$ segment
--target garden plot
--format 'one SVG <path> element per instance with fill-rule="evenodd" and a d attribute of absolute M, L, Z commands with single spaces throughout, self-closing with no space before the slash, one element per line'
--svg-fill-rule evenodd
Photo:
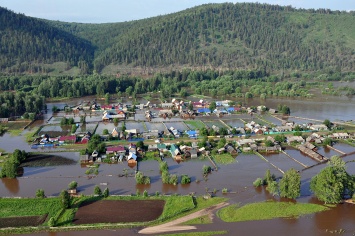
<path fill-rule="evenodd" d="M 307 166 L 311 166 L 317 164 L 318 164 L 318 162 L 304 154 L 302 154 L 299 150 L 291 149 L 287 149 L 285 152 L 293 158 L 298 161 L 302 163 Z"/>
<path fill-rule="evenodd" d="M 93 134 L 96 128 L 97 124 L 90 123 L 88 124 L 80 125 L 77 129 L 75 133 L 77 136 L 77 134 L 91 132 L 89 133 Z"/>
<path fill-rule="evenodd" d="M 172 127 L 178 130 L 182 131 L 189 130 L 189 127 L 183 122 L 164 122 L 164 123 L 168 129 Z"/>
<path fill-rule="evenodd" d="M 225 120 L 224 122 L 228 125 L 234 128 L 235 127 L 244 127 L 244 122 L 239 119 L 235 119 L 233 120 Z"/>
<path fill-rule="evenodd" d="M 146 127 L 147 127 L 148 130 L 152 130 L 165 131 L 166 129 L 163 123 L 156 123 L 148 122 L 144 122 Z"/>
<path fill-rule="evenodd" d="M 143 132 L 147 130 L 145 128 L 143 122 L 125 122 L 126 128 L 126 129 L 130 130 L 131 129 L 137 129 L 139 133 L 140 132 Z"/>
<path fill-rule="evenodd" d="M 107 129 L 109 132 L 110 133 L 112 132 L 114 128 L 117 127 L 120 132 L 122 127 L 122 122 L 120 122 L 115 126 L 115 124 L 114 123 L 100 122 L 95 132 L 95 133 L 100 135 L 102 134 L 104 129 Z"/>
<path fill-rule="evenodd" d="M 290 169 L 293 168 L 296 170 L 302 170 L 304 167 L 298 163 L 288 157 L 284 154 L 283 153 L 275 154 L 263 154 L 265 153 L 261 154 L 269 161 L 280 169 L 285 172 Z"/>
<path fill-rule="evenodd" d="M 41 135 L 47 134 L 51 137 L 64 136 L 70 134 L 71 130 L 71 126 L 66 126 L 52 125 L 48 125 L 43 127 L 38 134 L 38 135 L 42 136 Z"/>
<path fill-rule="evenodd" d="M 262 116 L 263 120 L 264 118 L 265 120 L 270 122 L 277 126 L 281 126 L 282 125 L 282 121 L 274 117 L 269 115 Z"/>
<path fill-rule="evenodd" d="M 227 128 L 226 126 L 219 121 L 206 121 L 204 122 L 208 127 L 212 128 L 213 125 L 218 127 L 219 128 Z"/>
<path fill-rule="evenodd" d="M 205 128 L 206 127 L 204 123 L 198 120 L 187 120 L 189 121 L 184 121 L 184 122 L 189 128 L 189 129 L 193 130 Z"/>
<path fill-rule="evenodd" d="M 318 147 L 318 148 L 317 152 L 321 155 L 329 159 L 333 156 L 336 155 L 338 156 L 342 154 L 340 153 L 335 151 L 327 147 Z"/>

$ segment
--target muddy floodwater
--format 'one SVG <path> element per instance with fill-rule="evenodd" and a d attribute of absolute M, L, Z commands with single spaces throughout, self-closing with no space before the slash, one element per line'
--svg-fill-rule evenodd
<path fill-rule="evenodd" d="M 256 178 L 263 177 L 266 170 L 270 169 L 277 178 L 283 176 L 280 170 L 285 171 L 293 167 L 301 172 L 301 197 L 296 200 L 302 202 L 320 203 L 315 199 L 309 189 L 310 180 L 327 164 L 316 165 L 318 162 L 292 148 L 287 148 L 284 153 L 263 155 L 269 162 L 256 155 L 239 154 L 234 163 L 227 165 L 217 164 L 218 168 L 205 178 L 201 172 L 204 165 L 212 165 L 208 159 L 198 159 L 177 163 L 171 158 L 166 158 L 170 174 L 188 174 L 192 180 L 191 184 L 185 185 L 178 184 L 177 186 L 162 184 L 158 162 L 153 160 L 139 162 L 137 166 L 130 168 L 126 162 L 115 164 L 100 164 L 97 175 L 85 173 L 89 166 L 79 164 L 79 153 L 71 152 L 54 152 L 58 149 L 40 149 L 35 151 L 43 152 L 51 151 L 51 155 L 61 156 L 73 161 L 71 165 L 47 166 L 33 167 L 23 166 L 23 176 L 13 179 L 0 179 L 0 197 L 34 197 L 37 189 L 44 189 L 46 196 L 58 196 L 62 189 L 66 189 L 71 181 L 77 181 L 80 194 L 92 194 L 96 185 L 103 189 L 107 187 L 113 195 L 128 195 L 136 193 L 137 188 L 141 193 L 146 189 L 150 195 L 158 191 L 163 194 L 188 194 L 193 192 L 198 195 L 202 195 L 207 191 L 217 191 L 216 195 L 228 198 L 230 203 L 237 203 L 244 204 L 272 199 L 281 200 L 277 197 L 273 197 L 263 188 L 255 188 L 251 185 Z M 344 203 L 336 206 L 327 211 L 300 217 L 296 219 L 279 219 L 259 221 L 232 223 L 225 223 L 215 217 L 212 224 L 202 225 L 197 225 L 197 230 L 206 231 L 227 230 L 229 235 L 332 235 L 330 231 L 345 229 L 344 235 L 353 235 L 355 231 L 355 205 Z M 348 121 L 355 120 L 355 99 L 346 97 L 324 97 L 320 96 L 312 99 L 292 99 L 276 98 L 243 100 L 243 104 L 256 106 L 262 104 L 275 109 L 279 103 L 287 105 L 291 108 L 291 115 L 322 120 L 327 119 Z M 168 128 L 187 129 L 186 125 L 178 116 L 171 119 L 154 119 L 154 123 L 143 122 L 135 123 L 130 121 L 126 123 L 127 129 L 154 130 L 165 130 L 164 122 Z M 209 126 L 227 127 L 223 124 L 239 127 L 243 125 L 243 120 L 247 122 L 251 120 L 259 122 L 258 118 L 243 114 L 237 117 L 225 116 L 221 118 L 222 122 L 214 117 L 213 121 L 208 116 L 196 117 L 196 120 L 201 120 Z M 62 107 L 66 104 L 75 105 L 84 101 L 93 101 L 94 97 L 73 99 L 71 102 L 47 104 L 48 110 L 43 121 L 37 121 L 28 128 L 33 129 L 48 123 L 58 125 L 65 113 L 52 114 L 51 110 L 52 106 Z M 25 131 L 19 136 L 12 136 L 6 132 L 0 139 L 0 148 L 10 152 L 18 148 L 29 152 L 33 151 L 24 140 Z M 35 234 L 36 235 L 62 235 L 66 236 L 75 235 L 138 235 L 138 229 L 123 229 L 119 230 L 85 231 Z M 318 149 L 319 153 L 328 158 L 334 155 L 354 152 L 355 148 L 345 144 L 338 143 L 333 146 L 339 151 L 322 147 Z M 133 175 L 137 169 L 151 178 L 151 185 L 137 185 Z M 348 155 L 343 158 L 347 163 L 349 173 L 355 175 L 355 155 Z M 104 129 L 113 130 L 117 124 L 111 123 L 100 123 L 95 131 L 101 135 Z M 281 121 L 269 115 L 262 115 L 264 120 L 280 125 Z M 99 114 L 94 114 L 86 119 L 94 124 L 102 118 Z M 294 118 L 289 118 L 297 123 L 308 123 L 308 121 Z M 233 193 L 222 194 L 222 188 L 226 188 Z M 76 115 L 75 120 L 80 119 Z M 118 128 L 122 125 L 120 121 Z"/>

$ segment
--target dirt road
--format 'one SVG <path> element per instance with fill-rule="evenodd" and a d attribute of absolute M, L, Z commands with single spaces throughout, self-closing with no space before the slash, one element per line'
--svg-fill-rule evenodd
<path fill-rule="evenodd" d="M 224 202 L 218 204 L 199 211 L 167 223 L 161 225 L 150 227 L 145 228 L 139 231 L 138 233 L 143 234 L 154 234 L 170 232 L 177 231 L 189 230 L 196 229 L 196 227 L 194 226 L 181 226 L 180 224 L 193 219 L 204 216 L 204 215 L 211 214 L 216 210 L 226 206 L 230 204 L 228 203 Z"/>

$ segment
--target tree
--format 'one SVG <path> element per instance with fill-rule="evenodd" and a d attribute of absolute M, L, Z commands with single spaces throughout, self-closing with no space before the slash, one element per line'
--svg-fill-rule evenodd
<path fill-rule="evenodd" d="M 146 197 L 144 198 L 148 197 L 148 193 L 147 190 L 144 190 L 143 195 L 143 197 Z"/>
<path fill-rule="evenodd" d="M 227 142 L 225 138 L 221 138 L 218 143 L 218 148 L 221 148 L 225 146 L 226 142 Z"/>
<path fill-rule="evenodd" d="M 68 192 L 69 191 L 63 190 L 60 194 L 61 204 L 63 209 L 68 209 L 70 206 L 71 197 L 70 196 Z"/>
<path fill-rule="evenodd" d="M 71 129 L 71 133 L 74 134 L 76 132 L 77 128 L 78 127 L 74 124 L 73 124 Z"/>
<path fill-rule="evenodd" d="M 86 115 L 82 116 L 80 116 L 80 122 L 82 125 L 86 124 Z"/>
<path fill-rule="evenodd" d="M 265 173 L 264 179 L 264 183 L 265 185 L 269 185 L 271 182 L 275 180 L 275 176 L 273 175 L 271 175 L 270 169 L 267 169 Z"/>
<path fill-rule="evenodd" d="M 261 178 L 257 178 L 253 183 L 254 188 L 255 187 L 258 187 L 263 185 L 263 180 Z"/>
<path fill-rule="evenodd" d="M 332 125 L 332 124 L 329 119 L 325 119 L 323 123 L 325 125 L 326 125 L 329 130 L 331 129 Z"/>
<path fill-rule="evenodd" d="M 285 142 L 286 138 L 285 135 L 281 134 L 282 135 L 276 135 L 274 139 L 276 139 L 274 140 L 278 142 L 281 143 Z"/>
<path fill-rule="evenodd" d="M 355 183 L 354 182 L 354 178 L 349 175 L 346 171 L 345 163 L 342 159 L 337 156 L 333 156 L 330 160 L 327 167 L 323 168 L 318 174 L 311 179 L 310 187 L 312 191 L 318 199 L 327 203 L 338 203 L 342 201 L 344 195 L 347 194 L 351 196 L 354 192 Z"/>
<path fill-rule="evenodd" d="M 268 190 L 270 194 L 274 195 L 272 196 L 278 195 L 278 183 L 275 181 L 271 181 L 266 188 L 266 190 Z"/>
<path fill-rule="evenodd" d="M 144 142 L 142 141 L 138 141 L 136 144 L 137 149 L 138 147 L 142 149 L 144 149 Z"/>
<path fill-rule="evenodd" d="M 191 178 L 187 175 L 182 175 L 181 178 L 181 184 L 187 184 L 191 183 Z"/>
<path fill-rule="evenodd" d="M 203 174 L 209 174 L 211 172 L 212 168 L 210 166 L 204 165 L 203 168 Z"/>
<path fill-rule="evenodd" d="M 102 191 L 100 187 L 96 185 L 94 188 L 94 194 L 100 196 L 102 196 Z"/>
<path fill-rule="evenodd" d="M 275 145 L 274 144 L 271 140 L 266 140 L 265 142 L 265 146 L 267 147 L 271 147 Z"/>
<path fill-rule="evenodd" d="M 36 192 L 36 198 L 45 198 L 45 194 L 43 189 L 37 189 Z"/>
<path fill-rule="evenodd" d="M 279 184 L 280 192 L 280 196 L 283 197 L 294 199 L 295 199 L 300 196 L 300 192 L 301 180 L 300 182 L 301 177 L 300 175 L 295 169 L 291 168 L 291 169 L 284 173 L 283 177 L 280 181 Z"/>
<path fill-rule="evenodd" d="M 209 108 L 211 111 L 212 112 L 216 109 L 217 105 L 216 107 L 216 101 L 215 103 L 214 101 L 210 103 Z"/>
<path fill-rule="evenodd" d="M 226 128 L 222 127 L 219 129 L 219 134 L 222 135 L 227 135 L 228 134 L 228 130 Z"/>
<path fill-rule="evenodd" d="M 192 111 L 193 109 L 193 104 L 190 102 L 188 105 L 188 109 Z"/>
<path fill-rule="evenodd" d="M 76 189 L 78 185 L 79 184 L 75 181 L 73 181 L 69 183 L 68 188 L 71 189 Z"/>
<path fill-rule="evenodd" d="M 103 197 L 106 198 L 109 196 L 109 189 L 107 188 L 105 188 L 103 193 Z"/>
<path fill-rule="evenodd" d="M 109 133 L 108 129 L 104 129 L 103 131 L 103 135 L 108 135 Z"/>

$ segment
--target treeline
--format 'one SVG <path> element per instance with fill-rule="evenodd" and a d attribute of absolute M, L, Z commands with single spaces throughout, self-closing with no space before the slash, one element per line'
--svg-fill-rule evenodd
<path fill-rule="evenodd" d="M 188 9 L 177 13 L 130 22 L 103 24 L 89 24 L 69 23 L 36 19 L 19 14 L 0 8 L 0 70 L 4 73 L 49 73 L 51 67 L 43 64 L 55 62 L 66 62 L 66 70 L 78 65 L 81 74 L 91 74 L 94 70 L 99 73 L 107 66 L 115 66 L 109 73 L 116 73 L 122 70 L 136 67 L 158 69 L 165 72 L 169 68 L 217 68 L 221 70 L 258 68 L 262 70 L 275 71 L 305 70 L 312 71 L 331 68 L 337 71 L 352 71 L 355 66 L 355 47 L 353 43 L 355 27 L 354 11 L 349 13 L 324 9 L 314 10 L 296 9 L 289 6 L 283 7 L 275 5 L 252 3 L 226 3 L 222 4 L 208 4 Z"/>
<path fill-rule="evenodd" d="M 96 57 L 94 64 L 96 70 L 99 71 L 111 63 L 145 67 L 180 65 L 193 67 L 200 66 L 230 68 L 267 68 L 271 71 L 285 69 L 319 70 L 328 67 L 339 68 L 350 70 L 354 68 L 354 48 L 345 36 L 352 38 L 351 33 L 354 29 L 354 18 L 352 14 L 343 12 L 332 12 L 328 10 L 297 10 L 290 7 L 283 7 L 265 4 L 253 4 L 249 3 L 239 4 L 225 3 L 227 4 L 209 4 L 166 16 L 143 20 L 129 31 L 118 36 L 115 44 Z M 342 27 L 342 37 L 337 30 Z"/>
<path fill-rule="evenodd" d="M 36 94 L 27 93 L 23 92 L 15 92 L 17 93 L 9 92 L 0 93 L 0 118 L 15 116 L 22 116 L 25 112 L 38 114 L 43 108 L 44 110 L 45 104 L 44 97 Z"/>
<path fill-rule="evenodd" d="M 40 65 L 45 63 L 62 62 L 66 62 L 68 68 L 75 66 L 79 66 L 84 74 L 88 73 L 94 56 L 94 49 L 90 42 L 80 38 L 54 27 L 43 21 L 35 18 L 27 17 L 22 14 L 17 14 L 4 8 L 0 8 L 0 67 L 2 72 L 12 73 L 31 72 L 29 73 L 46 72 L 45 68 Z"/>

